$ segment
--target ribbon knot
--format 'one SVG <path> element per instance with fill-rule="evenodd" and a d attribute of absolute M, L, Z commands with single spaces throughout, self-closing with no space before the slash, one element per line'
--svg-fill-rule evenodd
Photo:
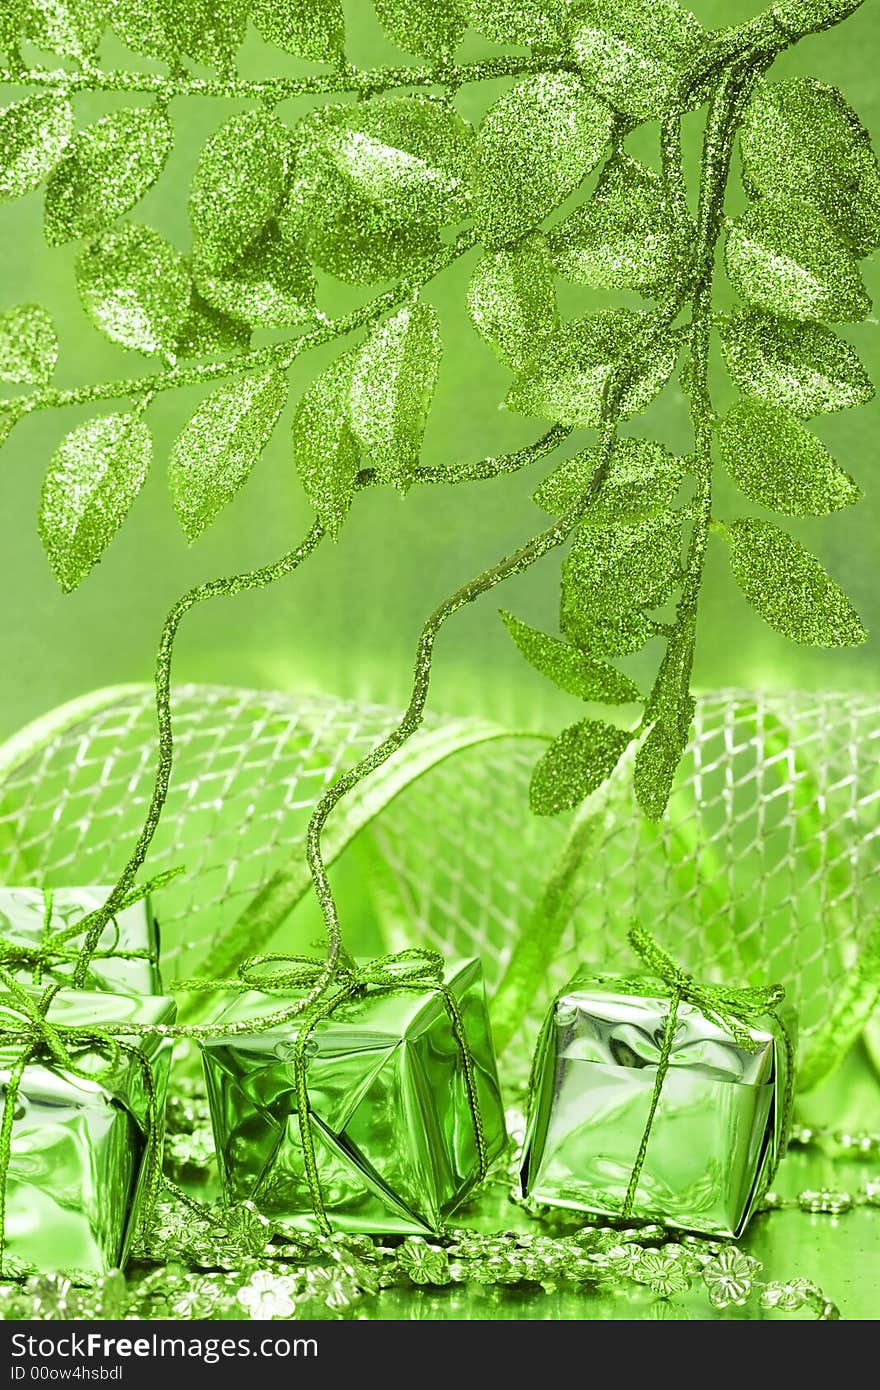
<path fill-rule="evenodd" d="M 710 984 L 698 981 L 684 970 L 659 944 L 641 923 L 635 922 L 628 933 L 630 947 L 651 973 L 664 981 L 675 998 L 691 1003 L 705 1015 L 729 1030 L 738 1046 L 748 1051 L 755 1051 L 760 1044 L 753 1039 L 749 1030 L 768 1015 L 772 1015 L 785 998 L 785 991 L 782 985 L 739 987 Z"/>
<path fill-rule="evenodd" d="M 332 978 L 333 987 L 350 996 L 372 989 L 387 990 L 439 987 L 443 979 L 443 959 L 438 952 L 419 949 L 409 949 L 376 958 L 361 964 L 350 961 L 339 964 Z M 234 984 L 268 993 L 307 990 L 330 981 L 326 962 L 318 958 L 280 953 L 256 954 L 240 963 Z"/>

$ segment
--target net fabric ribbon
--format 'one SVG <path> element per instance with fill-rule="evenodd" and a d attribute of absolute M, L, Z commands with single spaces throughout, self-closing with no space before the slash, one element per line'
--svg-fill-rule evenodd
<path fill-rule="evenodd" d="M 346 956 L 339 960 L 328 982 L 326 961 L 318 958 L 271 953 L 252 956 L 241 962 L 233 979 L 215 981 L 198 979 L 176 983 L 174 991 L 209 990 L 258 991 L 268 993 L 321 989 L 319 994 L 298 1017 L 300 1024 L 294 1046 L 293 1060 L 297 1115 L 306 1180 L 315 1217 L 322 1234 L 333 1234 L 326 1210 L 310 1121 L 308 1081 L 309 1043 L 318 1024 L 330 1019 L 340 1005 L 372 994 L 432 990 L 441 997 L 460 1055 L 475 1142 L 480 1181 L 488 1172 L 488 1151 L 476 1084 L 474 1067 L 458 1002 L 443 981 L 444 963 L 440 953 L 414 947 L 359 963 Z M 254 1033 L 276 1026 L 283 1015 L 275 1014 L 250 1026 Z M 221 1037 L 224 1031 L 219 1023 L 200 1030 Z"/>
<path fill-rule="evenodd" d="M 141 1228 L 146 1228 L 162 1184 L 162 1135 L 157 1092 L 149 1059 L 135 1046 L 103 1029 L 53 1024 L 47 1017 L 51 1003 L 62 987 L 60 983 L 50 986 L 39 999 L 34 998 L 6 968 L 0 966 L 0 984 L 6 995 L 0 998 L 0 1047 L 12 1046 L 21 1048 L 7 1072 L 0 1125 L 0 1270 L 5 1250 L 5 1221 L 7 1184 L 12 1156 L 12 1140 L 18 1096 L 27 1066 L 34 1061 L 44 1061 L 60 1071 L 100 1085 L 109 1082 L 117 1070 L 123 1054 L 133 1059 L 142 1071 L 146 1107 L 143 1203 L 140 1220 Z M 82 1066 L 76 1058 L 85 1054 L 100 1056 L 105 1064 L 97 1068 Z"/>

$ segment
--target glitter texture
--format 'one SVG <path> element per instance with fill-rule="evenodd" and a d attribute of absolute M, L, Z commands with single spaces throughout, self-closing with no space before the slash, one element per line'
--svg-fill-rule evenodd
<path fill-rule="evenodd" d="M 605 389 L 616 363 L 637 338 L 648 317 L 630 310 L 604 310 L 594 315 L 565 325 L 552 337 L 539 357 L 522 370 L 507 394 L 506 403 L 511 410 L 579 427 L 597 427 L 602 423 Z M 619 406 L 620 418 L 626 418 L 642 410 L 660 391 L 673 372 L 678 353 L 678 344 L 673 336 L 667 334 L 665 340 L 647 360 L 642 360 L 634 370 Z"/>
<path fill-rule="evenodd" d="M 58 354 L 58 341 L 54 324 L 48 312 L 39 305 L 25 304 L 0 314 L 0 380 L 21 384 L 41 385 L 47 383 L 54 373 Z"/>
<path fill-rule="evenodd" d="M 501 97 L 488 111 L 478 131 L 473 176 L 473 212 L 478 234 L 488 247 L 516 241 L 553 211 L 597 164 L 613 129 L 611 113 L 576 75 L 558 72 L 526 78 Z"/>
<path fill-rule="evenodd" d="M 695 58 L 703 41 L 703 32 L 697 20 L 674 0 L 594 0 L 586 6 L 586 21 L 575 28 L 572 41 L 573 51 L 591 87 L 617 109 L 642 119 L 661 115 L 672 102 L 679 72 Z"/>
<path fill-rule="evenodd" d="M 315 316 L 315 278 L 303 249 L 281 235 L 275 222 L 270 222 L 241 258 L 223 274 L 216 274 L 197 268 L 197 285 L 204 297 L 216 308 L 253 326 L 272 327 L 292 327 Z"/>
<path fill-rule="evenodd" d="M 850 244 L 856 256 L 866 256 L 880 244 L 880 173 L 868 134 L 839 90 L 808 78 L 796 78 L 782 83 L 761 83 L 746 111 L 740 136 L 744 184 L 752 196 L 782 197 L 793 196 L 809 202 L 833 224 L 839 236 Z"/>
<path fill-rule="evenodd" d="M 728 232 L 724 261 L 729 279 L 743 298 L 755 307 L 790 317 L 820 321 L 858 322 L 866 317 L 871 307 L 855 258 L 824 217 L 808 204 L 796 199 L 778 201 L 762 200 L 737 219 Z"/>
<path fill-rule="evenodd" d="M 39 531 L 53 569 L 65 593 L 74 589 L 91 570 L 121 525 L 146 478 L 152 454 L 151 436 L 143 420 L 128 413 L 93 419 L 73 430 L 58 448 L 49 465 L 43 485 L 39 516 Z"/>
<path fill-rule="evenodd" d="M 721 334 L 726 362 L 734 381 L 743 392 L 786 408 L 801 419 L 865 404 L 873 398 L 874 387 L 855 349 L 826 328 L 807 323 L 798 324 L 754 310 L 739 312 L 721 325 Z"/>
<path fill-rule="evenodd" d="M 790 536 L 769 522 L 755 519 L 744 519 L 727 524 L 723 531 L 729 548 L 731 568 L 739 586 L 749 603 L 768 625 L 798 644 L 822 647 L 858 646 L 866 640 L 867 634 L 857 614 L 841 589 L 827 574 L 819 561 Z"/>
<path fill-rule="evenodd" d="M 370 457 L 381 479 L 405 490 L 417 465 L 428 412 L 438 375 L 442 350 L 439 321 L 434 307 L 420 301 L 404 308 L 373 330 L 357 355 L 353 370 L 350 401 L 351 427 L 365 453 Z"/>
<path fill-rule="evenodd" d="M 9 199 L 24 195 L 39 186 L 57 164 L 69 141 L 73 130 L 73 111 L 69 100 L 64 96 L 53 93 L 29 97 L 0 111 L 0 199 Z"/>
<path fill-rule="evenodd" d="M 470 0 L 373 0 L 377 18 L 390 39 L 406 52 L 430 59 L 449 61 L 461 40 L 468 25 L 471 6 Z"/>
<path fill-rule="evenodd" d="M 468 290 L 468 308 L 475 327 L 503 363 L 516 370 L 540 353 L 542 347 L 558 328 L 559 321 L 552 265 L 544 237 L 540 233 L 529 236 L 513 248 L 487 253 L 477 265 Z"/>
<path fill-rule="evenodd" d="M 608 289 L 634 289 L 646 291 L 673 278 L 689 248 L 687 229 L 678 224 L 673 214 L 666 185 L 659 174 L 622 152 L 610 159 L 603 170 L 593 197 L 550 233 L 548 238 L 556 271 L 565 278 L 579 284 Z"/>
<path fill-rule="evenodd" d="M 583 700 L 612 704 L 624 704 L 639 701 L 639 690 L 630 679 L 608 664 L 591 658 L 566 642 L 543 633 L 527 625 L 508 613 L 502 612 L 501 616 L 513 640 L 524 657 L 538 672 L 548 678 L 559 688 Z"/>
<path fill-rule="evenodd" d="M 283 373 L 273 372 L 242 380 L 220 390 L 203 401 L 176 441 L 169 462 L 169 482 L 173 503 L 188 540 L 195 540 L 230 501 L 246 480 L 271 436 L 287 398 L 287 381 Z"/>
<path fill-rule="evenodd" d="M 210 137 L 200 155 L 190 194 L 190 218 L 198 259 L 214 270 L 225 270 L 240 257 L 263 229 L 281 201 L 285 190 L 288 169 L 289 133 L 276 116 L 256 109 L 234 116 Z"/>
<path fill-rule="evenodd" d="M 498 43 L 513 43 L 531 46 L 535 45 L 556 44 L 564 37 L 573 0 L 479 0 L 471 19 L 473 26 L 482 34 Z"/>
<path fill-rule="evenodd" d="M 581 610 L 591 613 L 627 612 L 637 608 L 654 608 L 667 600 L 679 575 L 683 519 L 680 513 L 663 512 L 659 516 L 628 524 L 582 525 L 576 535 L 563 569 L 562 612 L 564 630 L 570 631 L 577 626 L 577 615 Z"/>
<path fill-rule="evenodd" d="M 194 291 L 191 299 L 189 316 L 182 328 L 176 347 L 176 356 L 182 358 L 227 356 L 246 349 L 250 340 L 250 327 L 243 322 L 221 312 L 202 298 L 198 291 Z"/>
<path fill-rule="evenodd" d="M 225 72 L 230 70 L 235 54 L 245 37 L 248 9 L 247 0 L 162 0 L 164 11 L 163 21 L 168 33 L 172 52 L 177 55 L 184 53 L 196 60 Z"/>
<path fill-rule="evenodd" d="M 302 395 L 295 415 L 293 427 L 293 449 L 297 472 L 307 497 L 322 524 L 332 536 L 336 537 L 350 505 L 361 454 L 350 424 L 349 401 L 355 354 L 350 352 L 340 357 L 321 373 Z"/>
<path fill-rule="evenodd" d="M 94 51 L 100 39 L 105 23 L 102 7 L 89 0 L 28 0 L 24 12 L 26 37 L 39 48 L 63 55 L 82 59 Z"/>
<path fill-rule="evenodd" d="M 537 815 L 554 815 L 573 808 L 598 787 L 611 775 L 632 738 L 629 732 L 600 721 L 585 720 L 572 726 L 562 732 L 536 766 L 530 786 L 530 805 Z"/>
<path fill-rule="evenodd" d="M 610 456 L 607 479 L 597 500 L 590 510 L 585 522 L 637 520 L 649 514 L 671 508 L 685 475 L 685 462 L 673 456 L 659 443 L 636 438 L 626 438 L 617 441 Z M 599 462 L 596 450 L 586 450 L 564 461 L 539 487 L 532 500 L 550 515 L 561 515 L 574 505 L 587 488 Z"/>
<path fill-rule="evenodd" d="M 78 133 L 71 141 L 49 179 L 46 190 L 44 228 L 47 241 L 52 246 L 100 232 L 133 207 L 158 178 L 169 155 L 173 140 L 173 129 L 167 116 L 157 108 L 126 108 L 107 116 Z"/>
<path fill-rule="evenodd" d="M 286 51 L 314 61 L 336 62 L 341 58 L 344 46 L 345 22 L 341 0 L 250 0 L 250 12 L 253 23 L 265 41 L 276 45 Z"/>
<path fill-rule="evenodd" d="M 854 481 L 833 459 L 819 439 L 804 429 L 787 410 L 747 397 L 735 405 L 722 422 L 720 436 L 723 459 L 728 472 L 747 497 L 772 510 L 793 516 L 824 515 L 854 504 L 859 500 L 860 492 Z"/>
<path fill-rule="evenodd" d="M 149 354 L 162 354 L 173 359 L 180 336 L 189 317 L 192 287 L 190 274 L 182 257 L 166 239 L 148 227 L 129 222 L 90 242 L 81 252 L 76 265 L 76 285 L 83 307 L 97 328 L 109 338 L 125 347 Z"/>

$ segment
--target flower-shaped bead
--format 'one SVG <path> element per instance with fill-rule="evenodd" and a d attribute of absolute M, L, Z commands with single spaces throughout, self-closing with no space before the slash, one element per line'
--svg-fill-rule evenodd
<path fill-rule="evenodd" d="M 397 1253 L 398 1264 L 413 1283 L 425 1285 L 439 1285 L 450 1282 L 449 1259 L 443 1248 L 431 1245 L 419 1237 L 409 1237 L 400 1246 Z"/>
<path fill-rule="evenodd" d="M 755 1275 L 762 1268 L 759 1261 L 735 1248 L 728 1248 L 721 1251 L 703 1270 L 702 1276 L 708 1292 L 709 1299 L 713 1306 L 720 1310 L 732 1305 L 743 1306 L 751 1296 Z"/>
<path fill-rule="evenodd" d="M 801 1308 L 805 1301 L 804 1292 L 801 1286 L 801 1281 L 792 1281 L 787 1283 L 774 1282 L 767 1285 L 762 1292 L 760 1300 L 761 1307 L 767 1309 L 778 1309 L 786 1311 L 795 1311 Z"/>
<path fill-rule="evenodd" d="M 664 1298 L 687 1290 L 690 1286 L 691 1281 L 684 1263 L 679 1254 L 660 1249 L 647 1249 L 633 1265 L 631 1275 L 638 1282 L 646 1284 L 659 1296 Z"/>
<path fill-rule="evenodd" d="M 252 1319 L 270 1320 L 276 1318 L 287 1318 L 292 1316 L 295 1310 L 294 1295 L 295 1281 L 292 1277 L 275 1275 L 270 1270 L 258 1270 L 253 1273 L 248 1284 L 239 1289 L 236 1296 L 237 1302 L 246 1310 Z"/>

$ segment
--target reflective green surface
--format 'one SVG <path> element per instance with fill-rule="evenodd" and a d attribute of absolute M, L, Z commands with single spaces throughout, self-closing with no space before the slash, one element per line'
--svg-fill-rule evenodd
<path fill-rule="evenodd" d="M 122 1264 L 138 1214 L 148 1108 L 142 1069 L 131 1055 L 123 1051 L 113 1072 L 93 1081 L 35 1063 L 26 1067 L 15 1112 L 6 1200 L 6 1258 L 41 1271 L 61 1271 L 85 1281 Z M 128 996 L 66 991 L 56 996 L 48 1015 L 50 1022 L 69 1027 L 99 1027 L 103 1023 L 172 1023 L 177 1011 L 173 1000 L 158 996 L 138 1000 Z M 171 1053 L 171 1043 L 154 1037 L 137 1040 L 152 1066 L 160 1110 L 164 1107 Z M 104 1074 L 107 1058 L 89 1054 L 77 1057 L 77 1067 Z M 0 1084 L 17 1054 L 15 1047 L 0 1048 Z"/>
<path fill-rule="evenodd" d="M 466 1195 L 477 1177 L 476 1148 L 462 1059 L 441 994 L 428 988 L 373 995 L 342 1006 L 316 1027 L 309 1043 L 308 1080 L 311 1125 L 325 1207 L 334 1227 L 346 1231 L 417 1233 L 432 1232 Z M 285 1029 L 207 1041 L 203 1053 L 215 1138 L 227 1196 L 233 1200 L 253 1199 L 264 1214 L 300 1230 L 314 1227 L 312 1204 L 304 1170 L 296 1102 L 295 1031 L 290 1024 Z M 490 1160 L 500 1153 L 504 1140 L 504 1122 L 479 962 L 471 961 L 449 966 L 445 982 L 458 1003 L 475 1068 L 476 1085 Z M 221 1014 L 217 1024 L 258 1017 L 279 1008 L 279 997 L 252 993 L 240 997 Z"/>
<path fill-rule="evenodd" d="M 158 930 L 149 897 L 120 911 L 108 925 L 98 944 L 99 958 L 92 960 L 88 984 L 94 989 L 154 995 L 160 991 Z M 39 948 L 46 944 L 48 936 L 54 936 L 68 952 L 77 950 L 82 940 L 76 935 L 62 939 L 66 929 L 104 904 L 110 890 L 106 886 L 61 888 L 52 891 L 51 916 L 46 920 L 46 901 L 42 889 L 22 887 L 0 888 L 0 942 Z M 42 969 L 42 980 L 70 975 L 74 967 L 73 960 L 54 960 L 50 969 Z M 23 982 L 32 982 L 35 973 L 27 968 L 15 972 Z M 111 950 L 121 954 L 101 960 L 100 953 Z M 125 959 L 125 955 L 132 952 L 142 953 L 146 958 Z"/>
<path fill-rule="evenodd" d="M 536 1087 L 523 1173 L 525 1191 L 541 1203 L 614 1216 L 621 1210 L 648 1120 L 670 1000 L 649 995 L 637 996 L 602 988 L 564 992 L 551 1009 L 539 1046 Z M 749 1029 L 755 1051 L 741 1048 L 729 1031 L 683 1000 L 669 1066 L 655 1113 L 632 1215 L 703 1233 L 733 1237 L 743 1229 L 777 1152 L 785 1071 L 778 1026 L 770 1019 L 766 1030 Z"/>

